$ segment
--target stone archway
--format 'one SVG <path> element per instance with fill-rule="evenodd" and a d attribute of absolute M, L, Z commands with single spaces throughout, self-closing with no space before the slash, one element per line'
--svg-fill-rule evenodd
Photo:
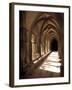
<path fill-rule="evenodd" d="M 22 73 L 23 73 L 22 76 L 24 77 L 23 75 L 29 73 L 30 75 L 30 70 L 31 72 L 32 68 L 36 67 L 35 68 L 42 62 L 39 62 L 40 60 L 43 61 L 47 58 L 46 57 L 42 59 L 41 58 L 46 55 L 48 56 L 50 54 L 47 54 L 55 51 L 57 51 L 58 52 L 59 58 L 60 59 L 62 60 L 58 63 L 61 63 L 61 65 L 63 61 L 64 63 L 62 56 L 63 58 L 63 47 L 64 49 L 63 45 L 64 41 L 63 43 L 64 39 L 63 32 L 63 20 L 64 19 L 60 20 L 60 16 L 62 15 L 61 13 L 43 12 L 39 12 L 27 11 L 25 12 L 21 11 L 20 26 L 20 31 L 24 31 L 20 33 L 23 34 L 19 36 L 22 36 L 22 39 L 19 41 L 23 43 L 22 44 L 20 43 L 21 48 L 20 46 L 21 51 L 22 51 L 20 56 L 21 58 L 21 64 L 22 62 L 21 66 L 23 69 Z M 62 73 L 65 71 L 63 70 L 64 66 L 62 67 L 61 68 L 61 73 Z M 34 62 L 37 60 L 37 61 L 35 64 Z M 53 63 L 50 60 L 51 64 Z M 23 30 L 21 29 L 23 26 Z M 47 65 L 49 64 L 47 63 L 46 63 Z"/>
<path fill-rule="evenodd" d="M 49 52 L 50 50 L 50 52 L 54 51 L 58 51 L 59 57 L 61 60 L 63 55 L 61 54 L 62 52 L 62 48 L 63 44 L 62 41 L 62 37 L 63 37 L 61 32 L 61 28 L 58 21 L 56 16 L 52 14 L 46 13 L 41 14 L 40 12 L 40 15 L 37 16 L 33 23 L 31 27 L 31 31 L 35 32 L 35 33 L 39 35 L 36 35 L 36 36 L 38 43 L 37 42 L 38 46 L 37 44 L 39 50 L 40 58 L 42 54 L 43 55 Z M 36 31 L 35 28 L 38 27 L 38 28 Z M 49 50 L 46 50 L 47 49 Z"/>

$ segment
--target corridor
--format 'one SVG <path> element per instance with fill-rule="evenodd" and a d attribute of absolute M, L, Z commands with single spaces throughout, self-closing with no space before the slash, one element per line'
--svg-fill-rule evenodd
<path fill-rule="evenodd" d="M 64 14 L 62 13 L 46 12 L 42 12 L 26 11 L 20 11 L 20 16 L 19 16 L 20 21 L 19 26 L 20 30 L 18 31 L 20 32 L 19 39 L 19 46 L 20 54 L 19 59 L 20 57 L 19 62 L 19 77 L 20 79 L 37 78 L 59 77 L 63 77 L 64 75 Z"/>

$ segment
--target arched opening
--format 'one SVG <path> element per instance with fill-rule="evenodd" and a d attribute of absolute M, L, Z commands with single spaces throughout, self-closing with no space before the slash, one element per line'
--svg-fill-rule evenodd
<path fill-rule="evenodd" d="M 50 50 L 53 51 L 58 51 L 58 41 L 56 39 L 52 39 L 50 46 Z"/>

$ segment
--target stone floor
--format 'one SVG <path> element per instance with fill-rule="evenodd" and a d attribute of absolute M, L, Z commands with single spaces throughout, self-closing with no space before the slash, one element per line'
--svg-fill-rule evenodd
<path fill-rule="evenodd" d="M 38 63 L 34 63 L 34 66 L 36 66 L 32 71 L 32 72 L 27 74 L 26 77 L 27 78 L 39 78 L 52 77 L 60 77 L 60 69 L 61 63 L 59 63 L 60 59 L 59 60 L 58 52 L 54 52 L 50 53 L 46 58 L 43 58 L 45 59 L 38 62 Z M 35 65 L 37 64 L 37 66 Z"/>

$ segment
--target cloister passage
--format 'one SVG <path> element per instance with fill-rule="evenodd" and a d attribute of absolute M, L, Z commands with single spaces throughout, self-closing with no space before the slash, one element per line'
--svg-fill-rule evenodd
<path fill-rule="evenodd" d="M 64 52 L 63 54 L 64 50 L 64 45 L 63 41 L 64 42 L 63 28 L 64 22 L 63 24 L 64 18 L 64 14 L 62 13 L 57 13 L 37 12 L 27 11 L 23 12 L 25 11 L 20 11 L 20 46 L 19 44 L 20 48 L 20 69 L 19 67 L 20 75 L 20 79 L 25 78 L 36 78 L 53 77 L 63 77 L 64 75 Z"/>

